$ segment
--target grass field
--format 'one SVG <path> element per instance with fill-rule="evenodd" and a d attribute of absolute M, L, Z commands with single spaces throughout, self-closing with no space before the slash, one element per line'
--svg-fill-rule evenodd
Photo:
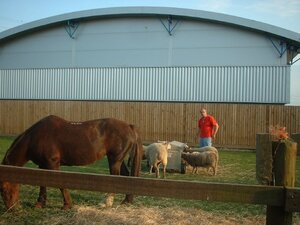
<path fill-rule="evenodd" d="M 265 206 L 257 205 L 184 200 L 138 196 L 135 199 L 134 205 L 128 207 L 120 206 L 123 195 L 117 194 L 113 209 L 101 209 L 99 206 L 105 198 L 105 193 L 90 192 L 75 190 L 71 190 L 71 195 L 73 199 L 74 208 L 68 211 L 60 210 L 62 203 L 62 199 L 59 190 L 52 188 L 48 189 L 48 199 L 47 206 L 43 209 L 38 210 L 34 208 L 35 201 L 38 195 L 38 187 L 23 185 L 21 188 L 21 197 L 19 206 L 15 212 L 11 213 L 6 212 L 2 200 L 0 200 L 0 224 L 91 224 L 157 224 L 161 219 L 165 220 L 160 224 L 196 224 L 201 224 L 201 220 L 205 225 L 209 217 L 210 224 L 264 224 L 265 218 Z M 254 152 L 244 151 L 223 150 L 219 152 L 220 158 L 217 177 L 207 174 L 205 170 L 200 170 L 198 174 L 192 174 L 188 172 L 185 174 L 173 173 L 167 173 L 167 179 L 228 183 L 249 184 L 257 184 L 255 170 L 256 156 Z M 94 173 L 109 174 L 106 158 L 92 165 L 79 167 L 62 167 L 62 170 Z M 2 160 L 13 139 L 12 137 L 0 137 L 0 159 Z M 300 158 L 298 157 L 297 161 L 296 182 L 295 186 L 300 187 Z M 154 174 L 149 174 L 145 161 L 142 164 L 142 177 L 154 178 Z M 300 224 L 300 213 L 294 213 L 294 224 Z M 37 166 L 30 162 L 25 166 L 34 168 Z"/>

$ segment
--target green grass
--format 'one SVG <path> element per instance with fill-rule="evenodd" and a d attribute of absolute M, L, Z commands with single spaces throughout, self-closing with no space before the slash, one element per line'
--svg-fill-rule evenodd
<path fill-rule="evenodd" d="M 184 174 L 176 173 L 167 173 L 167 179 L 197 181 L 228 183 L 245 184 L 259 184 L 256 180 L 256 155 L 254 152 L 242 151 L 225 150 L 219 152 L 220 158 L 218 173 L 215 177 L 207 174 L 205 170 L 200 170 L 198 175 L 189 173 Z M 48 198 L 47 207 L 41 210 L 34 209 L 34 205 L 38 195 L 39 188 L 34 186 L 22 185 L 20 194 L 21 198 L 21 203 L 17 210 L 12 214 L 6 212 L 2 200 L 0 200 L 0 225 L 5 224 L 42 224 L 46 223 L 47 219 L 54 216 L 61 217 L 61 216 L 72 217 L 73 210 L 66 212 L 61 210 L 62 200 L 59 190 L 52 188 L 48 188 Z M 254 216 L 261 215 L 265 215 L 265 206 L 257 205 L 230 203 L 184 200 L 163 198 L 142 196 L 137 196 L 135 200 L 135 206 L 160 207 L 166 207 L 177 206 L 187 208 L 195 208 L 224 215 Z M 97 207 L 105 199 L 105 194 L 101 193 L 75 190 L 70 190 L 74 205 L 85 205 Z M 62 167 L 62 170 L 80 172 L 108 174 L 109 173 L 107 161 L 108 160 L 104 159 L 88 166 L 74 167 Z M 13 140 L 13 137 L 0 137 L 0 159 L 2 160 L 6 152 Z M 149 174 L 145 161 L 143 160 L 141 177 L 154 178 L 154 174 Z M 295 186 L 300 188 L 300 160 L 298 156 L 297 161 L 297 174 Z M 119 204 L 123 200 L 123 195 L 117 194 L 115 204 Z M 31 161 L 26 164 L 26 167 L 37 168 Z M 299 213 L 294 213 L 298 220 L 300 216 Z"/>

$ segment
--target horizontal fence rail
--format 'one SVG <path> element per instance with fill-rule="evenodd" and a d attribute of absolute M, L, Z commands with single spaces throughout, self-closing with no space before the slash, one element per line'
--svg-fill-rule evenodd
<path fill-rule="evenodd" d="M 0 168 L 0 180 L 23 184 L 38 186 L 46 186 L 51 187 L 75 189 L 91 191 L 118 193 L 128 193 L 138 195 L 174 198 L 212 201 L 229 202 L 253 204 L 259 204 L 273 206 L 281 206 L 285 207 L 285 211 L 293 212 L 300 211 L 299 203 L 300 201 L 300 188 L 287 188 L 276 186 L 246 185 L 198 182 L 155 179 L 132 177 L 105 175 L 71 172 L 47 170 L 26 168 L 2 165 Z"/>

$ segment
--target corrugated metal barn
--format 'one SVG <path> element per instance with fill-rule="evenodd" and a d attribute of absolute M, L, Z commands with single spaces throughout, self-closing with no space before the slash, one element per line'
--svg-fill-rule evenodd
<path fill-rule="evenodd" d="M 111 116 L 132 122 L 140 126 L 145 140 L 167 139 L 195 143 L 196 123 L 200 107 L 204 106 L 217 117 L 221 127 L 217 144 L 223 146 L 234 146 L 251 147 L 255 146 L 255 133 L 264 131 L 275 122 L 285 124 L 291 132 L 300 132 L 299 117 L 300 109 L 282 106 L 290 100 L 290 68 L 300 48 L 300 34 L 269 25 L 250 20 L 226 15 L 195 10 L 172 8 L 138 7 L 126 7 L 91 10 L 61 15 L 29 23 L 0 33 L 0 134 L 17 134 L 37 120 L 49 114 L 55 114 L 70 120 L 83 120 Z M 296 126 L 293 120 L 286 124 L 286 113 L 282 113 L 282 117 L 274 120 L 273 115 L 282 112 L 282 107 L 291 113 L 292 118 L 299 118 Z M 246 106 L 247 110 L 240 115 Z M 246 111 L 249 118 L 245 119 Z"/>

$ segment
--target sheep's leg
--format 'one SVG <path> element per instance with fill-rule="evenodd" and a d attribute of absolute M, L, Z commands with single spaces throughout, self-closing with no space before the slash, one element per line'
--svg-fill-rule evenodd
<path fill-rule="evenodd" d="M 213 169 L 213 175 L 217 175 L 216 174 L 217 170 L 216 172 L 216 167 L 212 167 Z"/>
<path fill-rule="evenodd" d="M 108 193 L 106 194 L 105 205 L 102 204 L 102 207 L 112 207 L 114 200 L 115 193 Z"/>
<path fill-rule="evenodd" d="M 151 165 L 150 168 L 149 174 L 152 174 L 153 165 Z"/>
<path fill-rule="evenodd" d="M 166 178 L 166 165 L 163 165 L 163 178 Z"/>
<path fill-rule="evenodd" d="M 197 166 L 194 166 L 192 172 L 194 174 L 198 173 L 197 172 Z"/>
<path fill-rule="evenodd" d="M 194 167 L 195 169 L 194 173 L 197 174 L 198 174 L 198 167 L 196 166 Z"/>
<path fill-rule="evenodd" d="M 207 167 L 206 169 L 207 173 L 209 173 L 210 167 Z"/>
<path fill-rule="evenodd" d="M 156 178 L 159 178 L 159 165 L 155 165 L 155 168 Z"/>
<path fill-rule="evenodd" d="M 218 161 L 218 159 L 215 160 L 214 169 L 214 175 L 218 174 L 217 173 Z"/>

